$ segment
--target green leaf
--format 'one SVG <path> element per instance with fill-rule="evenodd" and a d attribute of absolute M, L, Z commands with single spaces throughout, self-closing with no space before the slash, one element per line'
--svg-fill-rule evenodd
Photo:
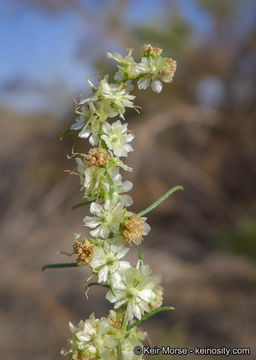
<path fill-rule="evenodd" d="M 88 200 L 75 204 L 74 207 L 73 205 L 71 209 L 74 210 L 78 208 L 86 205 L 92 202 L 94 199 L 90 199 L 92 200 Z"/>
<path fill-rule="evenodd" d="M 63 132 L 60 136 L 60 140 L 63 140 L 64 136 L 68 133 L 72 131 L 69 127 L 68 129 L 67 129 L 64 131 Z"/>
<path fill-rule="evenodd" d="M 79 264 L 75 262 L 76 263 L 65 263 L 49 264 L 45 265 L 42 267 L 42 271 L 46 270 L 44 269 L 53 268 L 62 268 L 75 267 L 79 266 Z"/>
<path fill-rule="evenodd" d="M 91 201 L 95 200 L 97 198 L 97 194 L 87 194 L 83 196 L 83 199 L 91 199 Z"/>
<path fill-rule="evenodd" d="M 127 305 L 128 307 L 127 303 L 125 306 L 124 313 L 123 317 L 122 324 L 121 328 L 124 329 L 126 328 L 127 322 Z"/>
<path fill-rule="evenodd" d="M 113 291 L 113 288 L 111 284 L 104 284 L 96 282 L 92 282 L 88 284 L 87 287 L 89 287 L 97 285 L 104 287 L 109 288 L 111 292 L 113 295 L 114 297 L 115 295 Z"/>
<path fill-rule="evenodd" d="M 134 327 L 138 326 L 141 323 L 146 320 L 150 317 L 160 312 L 169 310 L 173 310 L 175 308 L 170 306 L 164 306 L 166 307 L 161 307 L 157 309 L 156 309 L 149 313 L 143 316 L 142 319 L 135 322 L 129 326 L 127 327 L 127 331 L 128 331 Z"/>
<path fill-rule="evenodd" d="M 176 186 L 172 188 L 162 196 L 155 202 L 150 206 L 144 210 L 142 211 L 137 215 L 142 216 L 143 216 L 151 211 L 161 204 L 161 203 L 174 193 L 179 190 L 183 191 L 183 186 Z"/>

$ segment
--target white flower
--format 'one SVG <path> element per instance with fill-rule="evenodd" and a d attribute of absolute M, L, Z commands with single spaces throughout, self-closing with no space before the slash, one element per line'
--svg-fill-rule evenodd
<path fill-rule="evenodd" d="M 92 217 L 88 216 L 85 217 L 84 222 L 85 225 L 91 228 L 94 228 L 94 230 L 90 231 L 90 234 L 95 237 L 100 237 L 105 239 L 109 237 L 110 233 L 117 234 L 119 231 L 120 224 L 124 221 L 126 211 L 121 203 L 114 203 L 109 200 L 107 200 L 103 206 L 95 202 L 92 203 L 90 207 L 90 211 L 93 215 L 97 215 Z"/>
<path fill-rule="evenodd" d="M 84 127 L 85 123 L 84 121 L 84 117 L 82 116 L 81 116 L 77 118 L 75 123 L 71 125 L 70 129 L 73 130 L 79 130 Z"/>
<path fill-rule="evenodd" d="M 112 275 L 112 281 L 115 297 L 110 290 L 107 294 L 106 297 L 111 303 L 115 303 L 114 308 L 115 309 L 127 304 L 127 319 L 130 321 L 134 317 L 141 319 L 142 315 L 146 312 L 150 311 L 149 305 L 156 297 L 154 290 L 156 286 L 160 284 L 160 278 L 157 276 L 152 276 L 150 268 L 148 265 L 144 265 L 140 259 L 137 264 L 136 268 L 131 268 L 121 269 L 116 272 Z"/>
<path fill-rule="evenodd" d="M 112 54 L 108 52 L 107 55 L 108 57 L 113 59 L 121 64 L 121 67 L 119 67 L 119 71 L 115 75 L 115 80 L 121 81 L 124 77 L 126 74 L 126 78 L 133 79 L 143 72 L 144 72 L 144 68 L 142 67 L 133 60 L 135 59 L 131 56 L 132 51 L 130 50 L 128 56 L 124 56 L 124 57 L 117 53 Z"/>
<path fill-rule="evenodd" d="M 91 359 L 96 357 L 99 358 L 103 358 L 107 360 L 112 360 L 115 356 L 116 348 L 118 344 L 118 341 L 112 333 L 113 326 L 108 319 L 104 318 L 99 319 L 95 319 L 94 313 L 90 315 L 90 318 L 85 321 L 80 321 L 76 328 L 72 323 L 69 323 L 70 330 L 73 336 L 70 338 L 68 343 L 70 348 L 68 351 L 62 350 L 62 354 L 69 357 L 71 359 L 80 359 L 85 358 Z"/>
<path fill-rule="evenodd" d="M 89 194 L 100 194 L 101 196 L 101 192 L 108 192 L 109 190 L 109 183 L 105 175 L 105 168 L 103 168 L 96 166 L 88 166 L 87 162 L 82 160 L 81 158 L 76 158 L 77 168 L 78 171 L 80 175 L 80 182 L 82 186 L 81 189 L 85 189 L 86 193 Z"/>
<path fill-rule="evenodd" d="M 160 56 L 148 56 L 142 58 L 141 65 L 145 70 L 145 76 L 144 76 L 138 80 L 138 89 L 146 89 L 149 85 L 151 81 L 151 87 L 154 92 L 160 93 L 162 89 L 162 81 L 168 83 L 172 81 L 176 68 L 176 62 L 169 58 L 163 58 Z"/>
<path fill-rule="evenodd" d="M 78 136 L 85 139 L 89 137 L 89 141 L 92 146 L 97 146 L 99 143 L 99 133 L 101 126 L 102 122 L 106 120 L 107 116 L 101 110 L 101 114 L 97 109 L 97 105 L 93 101 L 89 101 L 86 108 L 84 105 L 81 110 L 82 110 L 83 114 L 80 118 L 80 123 L 83 119 L 84 125 L 82 129 L 79 133 Z"/>
<path fill-rule="evenodd" d="M 135 327 L 128 332 L 121 331 L 120 328 L 122 321 L 122 313 L 117 314 L 117 312 L 111 310 L 108 318 L 95 319 L 94 314 L 91 314 L 89 319 L 85 321 L 80 321 L 76 328 L 72 323 L 69 323 L 70 330 L 72 334 L 68 342 L 68 350 L 61 350 L 61 354 L 65 356 L 70 360 L 95 359 L 111 360 L 119 358 L 117 351 L 117 346 L 120 345 L 120 349 L 122 353 L 122 359 L 127 360 L 134 360 L 139 358 L 134 354 L 133 349 L 136 346 L 142 346 L 142 341 L 146 338 L 146 333 L 139 330 Z"/>
<path fill-rule="evenodd" d="M 108 123 L 104 123 L 103 128 L 105 135 L 100 136 L 105 142 L 110 150 L 112 150 L 116 156 L 120 157 L 123 156 L 127 156 L 128 152 L 133 151 L 132 145 L 128 144 L 128 143 L 132 141 L 134 137 L 132 134 L 127 134 L 127 124 L 122 125 L 120 121 L 118 120 L 111 125 Z"/>
<path fill-rule="evenodd" d="M 109 276 L 110 276 L 115 272 L 121 267 L 125 266 L 127 267 L 128 265 L 126 261 L 118 261 L 126 255 L 129 250 L 130 249 L 118 244 L 113 243 L 110 245 L 106 242 L 103 247 L 97 247 L 94 253 L 90 263 L 91 268 L 94 272 L 98 273 L 98 282 L 106 282 Z"/>
<path fill-rule="evenodd" d="M 114 156 L 109 159 L 109 163 L 108 163 L 110 170 L 114 170 L 118 167 L 119 167 L 125 170 L 126 171 L 130 171 L 130 173 L 133 169 L 130 167 L 129 167 L 123 163 L 120 159 L 121 158 L 115 157 Z"/>
<path fill-rule="evenodd" d="M 100 95 L 97 95 L 97 99 L 95 96 L 87 99 L 88 101 L 84 106 L 82 101 L 79 104 L 81 107 L 77 113 L 82 114 L 71 127 L 71 130 L 80 130 L 78 136 L 82 138 L 89 138 L 90 145 L 97 146 L 99 143 L 99 134 L 102 125 L 106 120 L 109 116 L 111 118 L 117 115 L 118 113 L 110 104 L 102 99 L 98 99 Z"/>
<path fill-rule="evenodd" d="M 123 83 L 119 84 L 109 84 L 107 80 L 107 76 L 105 76 L 105 77 L 100 83 L 100 90 L 104 99 L 108 99 L 107 100 L 112 106 L 115 111 L 123 118 L 123 115 L 125 111 L 125 107 L 134 107 L 133 102 L 134 98 L 135 100 L 135 95 L 130 95 L 128 92 L 127 86 Z"/>
<path fill-rule="evenodd" d="M 129 335 L 124 338 L 124 340 L 121 345 L 122 353 L 124 359 L 127 360 L 135 360 L 135 359 L 139 360 L 138 356 L 134 354 L 133 350 L 135 346 L 139 346 L 143 347 L 142 341 L 144 341 L 146 337 L 147 333 L 141 331 L 136 328 L 134 328 L 129 331 Z"/>
<path fill-rule="evenodd" d="M 99 133 L 101 121 L 95 121 L 93 125 L 88 124 L 90 123 L 85 124 L 85 125 L 81 131 L 79 132 L 78 136 L 84 139 L 88 138 L 89 136 L 89 143 L 93 146 L 98 146 L 99 142 Z"/>
<path fill-rule="evenodd" d="M 128 194 L 122 195 L 120 194 L 127 192 L 131 190 L 133 186 L 132 182 L 128 181 L 126 181 L 122 182 L 122 177 L 117 168 L 116 170 L 114 170 L 112 174 L 112 178 L 114 185 L 114 191 L 112 195 L 115 202 L 116 201 L 121 201 L 124 206 L 127 207 L 131 206 L 133 203 L 131 196 L 127 195 Z"/>

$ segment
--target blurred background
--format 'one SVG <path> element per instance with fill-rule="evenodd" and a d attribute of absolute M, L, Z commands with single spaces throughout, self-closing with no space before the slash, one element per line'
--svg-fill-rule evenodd
<path fill-rule="evenodd" d="M 106 73 L 113 74 L 115 64 L 105 57 L 105 51 L 125 53 L 127 47 L 134 48 L 135 57 L 140 58 L 142 44 L 147 43 L 164 49 L 164 55 L 177 60 L 177 71 L 172 84 L 166 84 L 160 96 L 150 90 L 135 92 L 137 105 L 143 106 L 140 117 L 133 110 L 126 113 L 130 128 L 136 135 L 133 145 L 135 150 L 126 161 L 135 171 L 123 176 L 135 183 L 131 194 L 135 201 L 132 211 L 141 211 L 174 185 L 184 185 L 184 192 L 177 193 L 148 216 L 152 230 L 143 243 L 144 261 L 150 265 L 155 273 L 161 274 L 165 291 L 163 304 L 175 306 L 175 311 L 161 313 L 143 324 L 153 345 L 167 345 L 179 347 L 216 346 L 250 347 L 255 355 L 256 312 L 256 200 L 256 118 L 255 84 L 256 80 L 256 2 L 252 0 L 237 1 L 233 0 L 140 0 L 8 0 L 0 2 L 0 28 L 1 44 L 0 67 L 0 117 L 1 121 L 0 162 L 1 169 L 0 188 L 1 253 L 0 336 L 1 356 L 9 360 L 32 360 L 60 359 L 59 350 L 64 346 L 69 335 L 68 321 L 77 322 L 88 317 L 93 310 L 97 317 L 106 315 L 110 306 L 104 299 L 105 289 L 92 288 L 87 302 L 84 295 L 85 282 L 90 272 L 86 269 L 60 269 L 41 272 L 42 264 L 75 261 L 59 252 L 64 251 L 71 252 L 74 232 L 85 231 L 82 220 L 89 211 L 84 207 L 71 212 L 71 206 L 81 200 L 80 186 L 77 178 L 64 173 L 64 169 L 74 169 L 74 161 L 66 158 L 74 143 L 77 150 L 88 152 L 88 143 L 77 139 L 76 134 L 68 134 L 61 143 L 58 136 L 75 120 L 73 99 L 90 92 L 86 79 L 87 75 L 95 83 Z M 131 261 L 136 263 L 137 249 L 133 248 L 129 254 Z"/>

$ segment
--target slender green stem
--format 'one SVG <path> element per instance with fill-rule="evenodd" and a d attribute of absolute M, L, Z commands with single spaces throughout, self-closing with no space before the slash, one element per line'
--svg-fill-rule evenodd
<path fill-rule="evenodd" d="M 42 267 L 42 271 L 46 270 L 44 269 L 53 268 L 64 268 L 75 267 L 79 266 L 79 264 L 75 262 L 76 263 L 65 263 L 49 264 L 45 265 Z"/>
<path fill-rule="evenodd" d="M 181 190 L 182 192 L 183 188 L 182 186 L 175 186 L 167 192 L 162 196 L 155 202 L 150 206 L 144 210 L 139 213 L 140 216 L 142 216 L 148 213 L 154 209 L 158 206 L 165 200 L 170 196 L 177 191 Z"/>
<path fill-rule="evenodd" d="M 97 198 L 97 194 L 87 194 L 83 196 L 83 199 L 90 199 L 90 201 L 92 201 L 96 199 Z"/>
<path fill-rule="evenodd" d="M 118 360 L 123 360 L 122 352 L 121 345 L 122 344 L 118 344 L 117 349 Z"/>
<path fill-rule="evenodd" d="M 64 136 L 68 133 L 72 131 L 69 127 L 67 130 L 66 128 L 65 132 L 64 130 L 60 136 L 60 140 L 63 140 Z"/>
<path fill-rule="evenodd" d="M 88 200 L 78 203 L 74 205 L 73 205 L 71 209 L 74 210 L 78 208 L 86 205 L 91 203 L 94 199 L 90 200 Z"/>
<path fill-rule="evenodd" d="M 143 316 L 142 319 L 137 321 L 133 323 L 129 326 L 127 327 L 127 331 L 128 331 L 134 327 L 138 326 L 141 323 L 146 320 L 150 317 L 160 312 L 169 310 L 173 310 L 175 308 L 170 306 L 164 306 L 166 307 L 161 307 Z"/>
<path fill-rule="evenodd" d="M 126 319 L 127 320 L 126 318 L 127 306 L 126 304 L 124 311 L 123 320 L 122 319 L 122 324 L 121 328 L 124 329 L 126 328 L 127 323 Z"/>
<path fill-rule="evenodd" d="M 114 190 L 114 184 L 113 180 L 109 174 L 107 170 L 105 171 L 105 175 L 109 183 L 110 187 L 110 189 L 109 193 L 111 200 L 112 198 L 112 197 Z"/>
<path fill-rule="evenodd" d="M 112 285 L 110 284 L 104 284 L 96 282 L 92 282 L 88 284 L 87 287 L 89 287 L 97 285 L 104 287 L 109 288 L 111 292 L 113 295 L 114 296 L 115 296 Z"/>
<path fill-rule="evenodd" d="M 138 251 L 138 259 L 142 261 L 143 259 L 143 253 L 141 247 Z"/>

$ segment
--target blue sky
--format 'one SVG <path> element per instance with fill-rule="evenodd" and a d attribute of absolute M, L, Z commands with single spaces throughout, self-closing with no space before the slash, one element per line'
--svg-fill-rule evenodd
<path fill-rule="evenodd" d="M 92 65 L 89 60 L 85 64 L 78 60 L 76 56 L 77 47 L 82 35 L 86 41 L 92 34 L 89 24 L 84 23 L 75 13 L 69 10 L 58 15 L 53 15 L 24 5 L 20 5 L 13 0 L 0 2 L 0 31 L 1 41 L 0 70 L 0 104 L 10 105 L 19 110 L 31 110 L 52 106 L 51 102 L 43 91 L 37 91 L 32 84 L 38 84 L 43 87 L 53 86 L 53 93 L 57 96 L 56 92 L 59 85 L 67 96 L 83 90 L 86 76 L 93 73 Z M 155 18 L 161 18 L 165 13 L 166 0 L 142 0 L 138 1 L 132 0 L 128 9 L 126 18 L 129 25 L 148 22 Z M 177 4 L 188 21 L 200 34 L 210 30 L 211 24 L 208 15 L 198 8 L 192 0 L 178 0 Z M 17 79 L 25 79 L 28 88 L 15 91 L 7 91 Z M 102 11 L 103 1 L 86 1 L 93 14 Z"/>

